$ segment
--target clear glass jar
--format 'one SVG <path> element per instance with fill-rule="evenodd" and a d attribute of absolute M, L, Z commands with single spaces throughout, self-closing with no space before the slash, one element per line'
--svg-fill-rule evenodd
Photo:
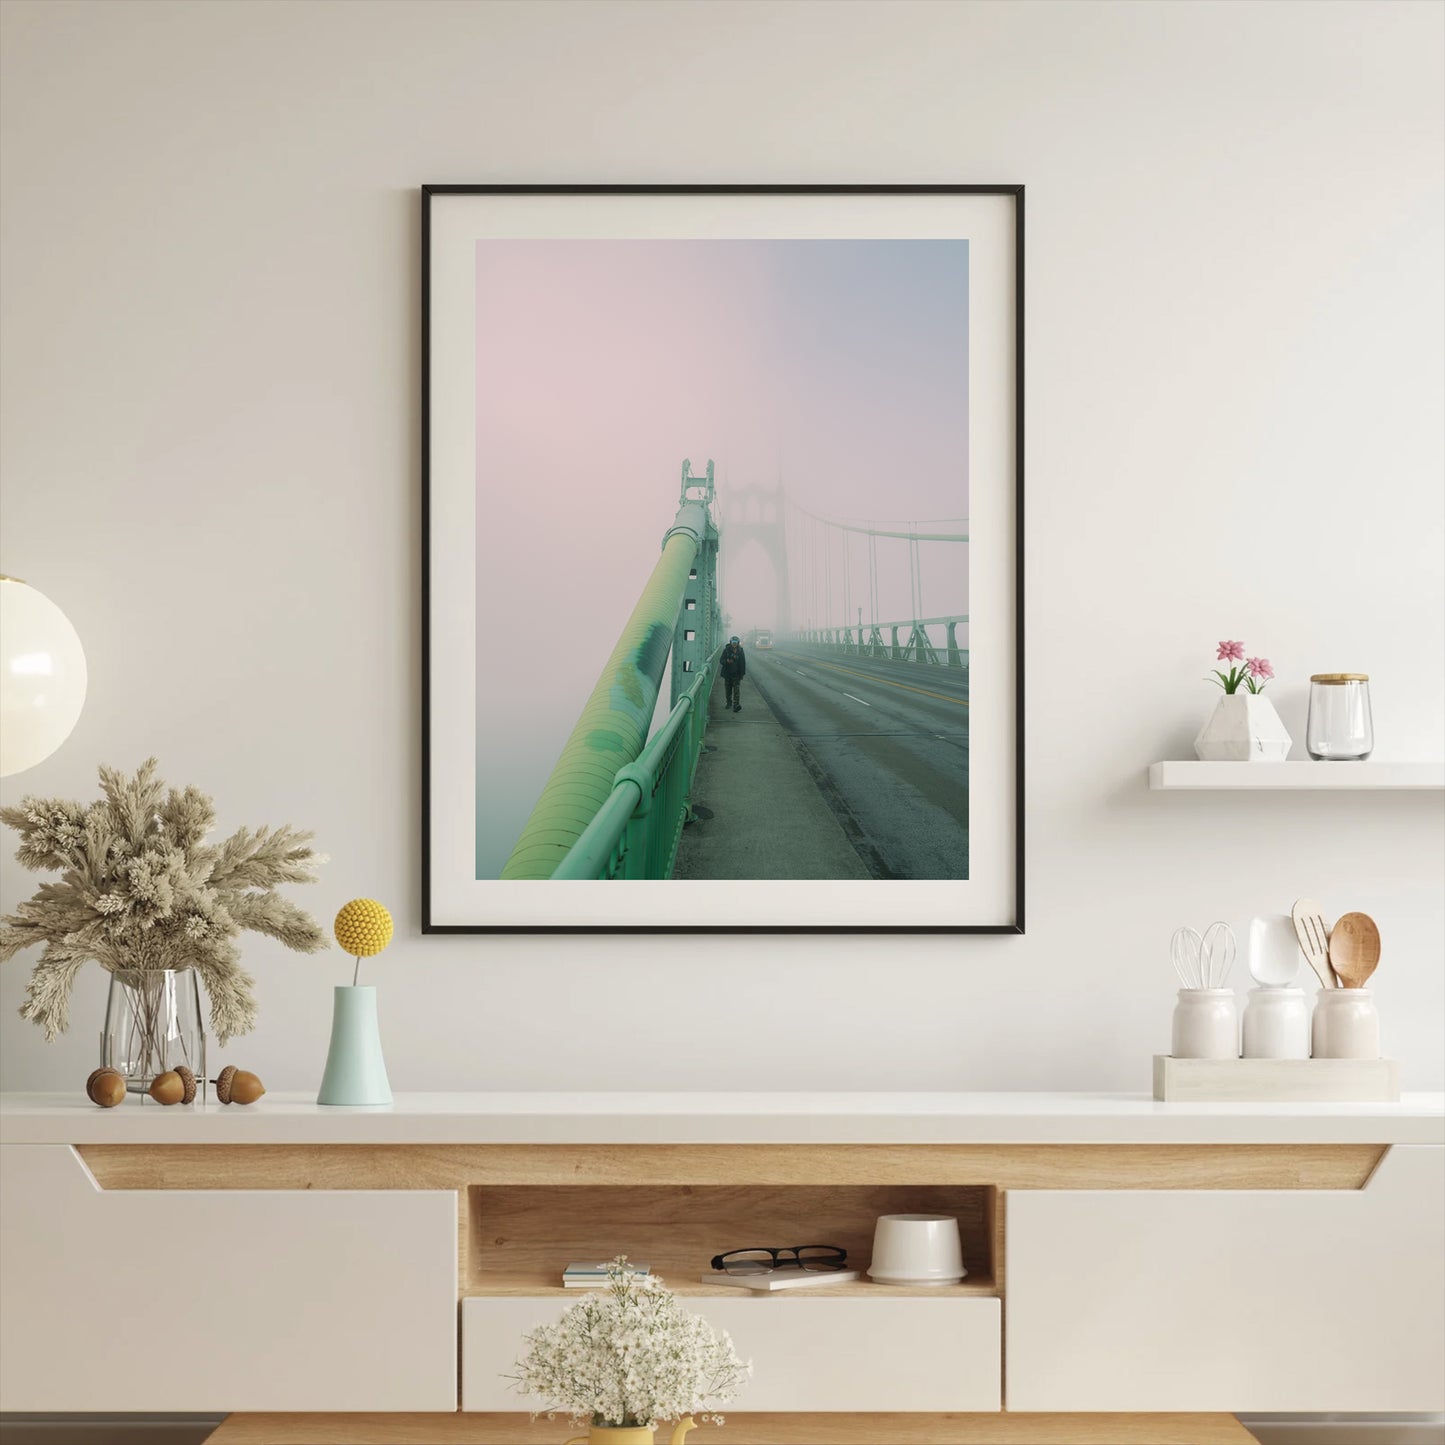
<path fill-rule="evenodd" d="M 191 1069 L 199 1081 L 206 1079 L 205 1040 L 197 974 L 193 968 L 177 970 L 112 970 L 101 1044 L 101 1065 L 117 1069 L 125 1078 L 128 1092 L 144 1093 L 156 1075 L 182 1064 Z"/>
<path fill-rule="evenodd" d="M 1314 760 L 1365 760 L 1373 750 L 1374 740 L 1368 674 L 1314 674 L 1311 679 L 1306 738 L 1307 751 Z"/>

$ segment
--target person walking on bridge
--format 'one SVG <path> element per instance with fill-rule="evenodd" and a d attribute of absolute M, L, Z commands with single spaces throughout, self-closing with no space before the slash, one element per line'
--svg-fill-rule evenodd
<path fill-rule="evenodd" d="M 738 637 L 732 636 L 724 648 L 720 659 L 720 669 L 725 685 L 725 710 L 740 711 L 740 683 L 746 672 L 746 662 L 745 653 Z"/>

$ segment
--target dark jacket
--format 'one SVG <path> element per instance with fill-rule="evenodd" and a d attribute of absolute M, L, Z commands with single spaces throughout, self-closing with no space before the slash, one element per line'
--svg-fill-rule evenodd
<path fill-rule="evenodd" d="M 721 675 L 726 679 L 739 679 L 745 676 L 746 670 L 745 652 L 741 644 L 728 643 L 723 650 L 720 662 Z"/>

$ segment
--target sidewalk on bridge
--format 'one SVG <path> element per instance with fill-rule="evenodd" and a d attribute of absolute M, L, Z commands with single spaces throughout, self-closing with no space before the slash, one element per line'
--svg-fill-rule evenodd
<path fill-rule="evenodd" d="M 792 742 L 755 687 L 743 682 L 740 713 L 724 710 L 724 683 L 717 679 L 710 699 L 708 728 L 691 795 L 696 819 L 683 829 L 673 876 L 678 879 L 864 879 L 870 876 Z"/>

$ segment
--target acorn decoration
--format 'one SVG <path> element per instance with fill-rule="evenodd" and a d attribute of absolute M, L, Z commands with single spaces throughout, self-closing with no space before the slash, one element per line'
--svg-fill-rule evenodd
<path fill-rule="evenodd" d="M 390 913 L 379 901 L 367 898 L 358 898 L 346 903 L 339 911 L 334 922 L 334 934 L 339 945 L 357 960 L 353 980 L 354 987 L 359 977 L 360 958 L 374 956 L 382 951 L 392 939 L 394 926 Z"/>
<path fill-rule="evenodd" d="M 161 1105 L 188 1104 L 194 1102 L 197 1092 L 197 1081 L 194 1072 L 183 1064 L 173 1069 L 162 1072 L 153 1079 L 147 1090 L 149 1096 Z"/>
<path fill-rule="evenodd" d="M 198 1092 L 198 1081 L 194 1072 L 183 1064 L 155 1075 L 146 1092 L 152 1100 L 165 1106 L 194 1103 Z M 220 1103 L 246 1105 L 253 1103 L 267 1091 L 256 1074 L 228 1064 L 212 1082 Z M 127 1081 L 118 1069 L 108 1066 L 95 1069 L 87 1079 L 86 1092 L 91 1101 L 103 1108 L 115 1107 L 123 1102 L 127 1093 Z"/>
<path fill-rule="evenodd" d="M 87 1079 L 86 1092 L 89 1099 L 102 1108 L 112 1108 L 122 1103 L 126 1097 L 127 1087 L 125 1077 L 113 1067 L 100 1067 L 93 1071 Z"/>
<path fill-rule="evenodd" d="M 255 1073 L 239 1069 L 233 1065 L 227 1065 L 213 1082 L 215 1086 L 217 1099 L 223 1105 L 235 1104 L 242 1105 L 252 1104 L 266 1092 L 261 1080 Z"/>

